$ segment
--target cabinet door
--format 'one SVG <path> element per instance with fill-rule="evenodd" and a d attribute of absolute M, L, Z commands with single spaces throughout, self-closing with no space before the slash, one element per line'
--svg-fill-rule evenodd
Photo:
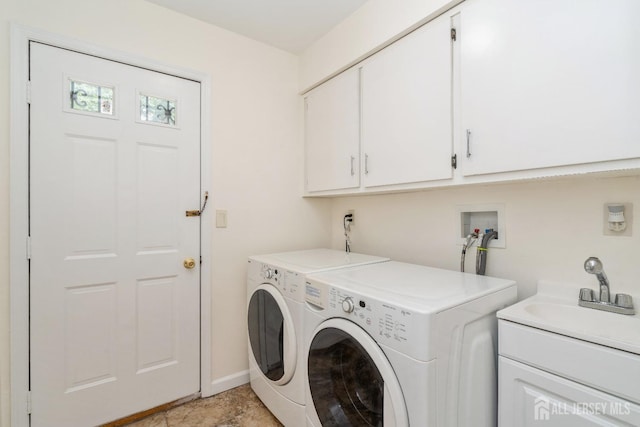
<path fill-rule="evenodd" d="M 353 69 L 336 76 L 313 91 L 305 99 L 305 123 L 306 191 L 312 192 L 353 188 L 359 187 L 359 172 L 360 102 L 359 69 Z"/>
<path fill-rule="evenodd" d="M 469 130 L 469 156 L 459 156 L 465 176 L 595 162 L 640 157 L 640 25 L 636 22 L 640 12 L 640 3 L 636 0 L 587 1 L 561 0 L 520 1 L 500 0 L 469 0 L 463 5 L 459 35 L 461 46 L 461 109 L 462 121 L 460 147 L 463 154 L 467 149 L 466 131 Z"/>
<path fill-rule="evenodd" d="M 535 368 L 522 364 L 501 356 L 499 360 L 499 427 L 508 427 L 517 426 L 522 427 L 535 426 L 568 427 L 607 426 L 615 425 L 626 426 L 640 426 L 640 405 L 616 397 L 611 395 Z"/>
<path fill-rule="evenodd" d="M 451 178 L 452 132 L 451 105 L 451 56 L 450 23 L 448 16 L 443 15 L 381 51 L 364 64 L 362 70 L 362 136 L 365 168 L 362 182 L 367 187 L 428 181 Z"/>

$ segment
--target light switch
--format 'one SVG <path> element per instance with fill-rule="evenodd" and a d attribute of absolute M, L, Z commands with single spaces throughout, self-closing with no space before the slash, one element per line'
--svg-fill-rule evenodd
<path fill-rule="evenodd" d="M 216 228 L 227 228 L 227 211 L 225 210 L 216 210 Z"/>

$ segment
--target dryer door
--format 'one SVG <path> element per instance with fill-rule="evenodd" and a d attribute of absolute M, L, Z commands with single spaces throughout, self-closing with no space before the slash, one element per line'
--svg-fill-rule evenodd
<path fill-rule="evenodd" d="M 314 423 L 325 426 L 383 426 L 387 427 L 408 426 L 408 417 L 402 391 L 391 365 L 382 350 L 372 338 L 360 327 L 345 319 L 329 319 L 321 324 L 313 333 L 308 355 L 308 385 L 315 411 L 308 411 Z"/>
<path fill-rule="evenodd" d="M 255 361 L 266 378 L 278 386 L 288 383 L 295 371 L 296 349 L 296 340 L 293 322 L 286 301 L 275 286 L 266 283 L 257 287 L 252 293 L 248 306 L 248 326 L 249 344 Z"/>

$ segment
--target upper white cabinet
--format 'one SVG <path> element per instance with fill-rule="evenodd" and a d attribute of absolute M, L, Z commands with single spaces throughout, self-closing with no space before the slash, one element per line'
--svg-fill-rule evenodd
<path fill-rule="evenodd" d="M 306 134 L 307 194 L 326 195 L 391 191 L 630 169 L 640 170 L 640 24 L 640 0 L 548 0 L 526 1 L 498 0 L 467 0 L 307 94 Z M 451 166 L 455 155 L 457 170 Z M 452 27 L 456 37 L 452 42 Z"/>
<path fill-rule="evenodd" d="M 636 0 L 587 1 L 559 0 L 521 1 L 498 0 L 468 0 L 462 5 L 460 35 L 460 140 L 458 144 L 458 158 L 462 173 L 466 176 L 636 158 L 640 157 L 640 28 L 636 19 L 640 16 L 640 2 Z"/>
<path fill-rule="evenodd" d="M 374 187 L 446 179 L 452 177 L 451 157 L 452 153 L 452 126 L 451 93 L 452 71 L 450 27 L 449 17 L 445 14 L 389 46 L 362 64 L 362 125 L 363 187 Z"/>
<path fill-rule="evenodd" d="M 360 98 L 359 69 L 352 69 L 337 76 L 308 94 L 305 98 L 305 149 L 306 191 L 310 193 L 324 191 L 339 190 L 359 187 L 360 161 L 359 143 L 360 133 Z"/>

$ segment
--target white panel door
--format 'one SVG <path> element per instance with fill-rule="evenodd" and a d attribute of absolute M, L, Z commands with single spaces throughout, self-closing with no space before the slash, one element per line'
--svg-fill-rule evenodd
<path fill-rule="evenodd" d="M 452 132 L 451 88 L 452 78 L 450 20 L 448 16 L 443 15 L 381 51 L 362 66 L 362 145 L 364 153 L 364 167 L 363 184 L 367 187 L 428 181 L 451 178 Z"/>
<path fill-rule="evenodd" d="M 41 44 L 31 43 L 30 229 L 31 241 L 30 322 L 32 414 L 32 426 L 90 426 L 106 422 L 198 392 L 199 388 L 199 217 L 185 217 L 185 210 L 198 209 L 200 201 L 200 84 L 195 82 Z M 184 258 L 197 260 L 193 269 L 183 267 Z"/>
<path fill-rule="evenodd" d="M 461 87 L 462 141 L 459 141 L 462 153 L 467 151 L 466 130 L 470 130 L 468 155 L 458 156 L 465 176 L 640 157 L 640 78 L 640 27 L 635 19 L 640 15 L 640 3 L 636 0 L 587 1 L 561 0 L 521 1 L 497 0 L 469 0 L 462 5 L 460 36 L 461 50 Z"/>
<path fill-rule="evenodd" d="M 309 192 L 355 188 L 359 187 L 360 155 L 360 88 L 359 69 L 352 69 L 337 76 L 317 88 L 305 98 L 305 148 L 306 190 Z"/>

